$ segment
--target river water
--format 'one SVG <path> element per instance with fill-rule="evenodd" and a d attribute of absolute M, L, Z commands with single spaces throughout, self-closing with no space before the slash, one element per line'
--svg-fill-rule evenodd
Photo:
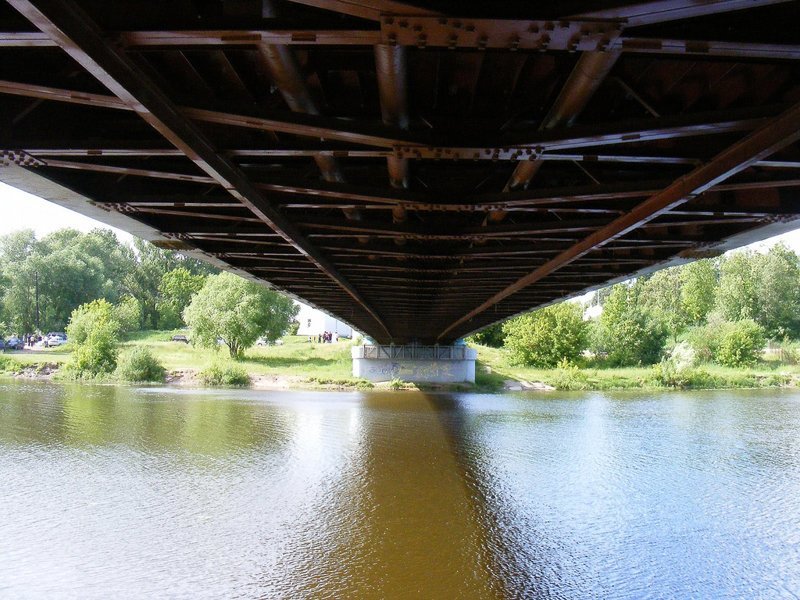
<path fill-rule="evenodd" d="M 454 394 L 210 391 L 0 382 L 0 598 L 779 598 L 800 596 L 800 393 L 782 391 L 637 394 Z"/>

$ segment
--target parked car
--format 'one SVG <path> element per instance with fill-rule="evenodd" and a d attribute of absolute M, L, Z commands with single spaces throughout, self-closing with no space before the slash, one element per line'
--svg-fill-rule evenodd
<path fill-rule="evenodd" d="M 5 347 L 5 343 L 3 339 L 1 337 L 0 340 L 0 351 L 4 351 Z"/>
<path fill-rule="evenodd" d="M 179 335 L 173 335 L 171 339 L 171 341 L 175 342 L 179 342 L 189 344 L 189 340 L 187 336 L 185 335 L 177 334 Z"/>
<path fill-rule="evenodd" d="M 65 333 L 61 332 L 52 332 L 47 334 L 45 338 L 45 347 L 57 347 L 62 345 L 67 342 L 67 337 Z"/>
<path fill-rule="evenodd" d="M 5 349 L 14 350 L 24 350 L 24 344 L 23 340 L 15 336 L 12 336 L 5 341 Z"/>

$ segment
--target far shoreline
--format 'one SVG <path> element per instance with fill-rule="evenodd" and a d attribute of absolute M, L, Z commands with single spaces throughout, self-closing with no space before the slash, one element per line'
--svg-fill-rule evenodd
<path fill-rule="evenodd" d="M 800 388 L 800 366 L 766 359 L 749 368 L 731 368 L 707 363 L 676 373 L 666 373 L 656 365 L 616 368 L 588 364 L 564 368 L 543 369 L 511 365 L 505 352 L 501 349 L 477 345 L 476 383 L 472 384 L 415 384 L 397 380 L 375 383 L 353 378 L 350 350 L 354 342 L 346 339 L 333 343 L 318 343 L 305 336 L 286 335 L 279 344 L 249 348 L 242 360 L 233 362 L 222 349 L 212 350 L 172 341 L 176 331 L 138 331 L 120 345 L 122 354 L 140 346 L 147 348 L 165 368 L 166 378 L 160 384 L 179 388 L 226 389 L 238 387 L 209 385 L 202 381 L 201 373 L 215 364 L 231 365 L 245 371 L 250 383 L 241 389 L 266 390 L 333 391 L 372 390 L 410 390 L 450 392 L 493 393 L 576 391 L 615 391 L 628 390 L 651 391 L 674 389 L 731 389 Z M 0 376 L 24 380 L 59 381 L 58 369 L 70 358 L 69 347 L 51 349 L 30 349 L 0 353 Z M 132 384 L 107 377 L 98 383 L 128 385 Z"/>

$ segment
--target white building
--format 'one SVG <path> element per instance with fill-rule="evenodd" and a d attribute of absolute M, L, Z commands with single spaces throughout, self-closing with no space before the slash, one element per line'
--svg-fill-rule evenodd
<path fill-rule="evenodd" d="M 353 337 L 353 331 L 350 326 L 320 311 L 300 303 L 300 311 L 296 317 L 300 324 L 298 331 L 298 335 L 307 336 L 316 336 L 325 332 L 335 333 L 342 337 Z"/>

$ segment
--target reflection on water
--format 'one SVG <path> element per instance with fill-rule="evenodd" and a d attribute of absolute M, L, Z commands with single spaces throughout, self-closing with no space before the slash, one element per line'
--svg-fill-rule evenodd
<path fill-rule="evenodd" d="M 170 598 L 488 598 L 795 597 L 800 595 L 800 395 L 791 392 L 595 395 L 500 396 L 415 394 L 215 392 L 20 383 L 0 384 L 0 597 Z"/>

